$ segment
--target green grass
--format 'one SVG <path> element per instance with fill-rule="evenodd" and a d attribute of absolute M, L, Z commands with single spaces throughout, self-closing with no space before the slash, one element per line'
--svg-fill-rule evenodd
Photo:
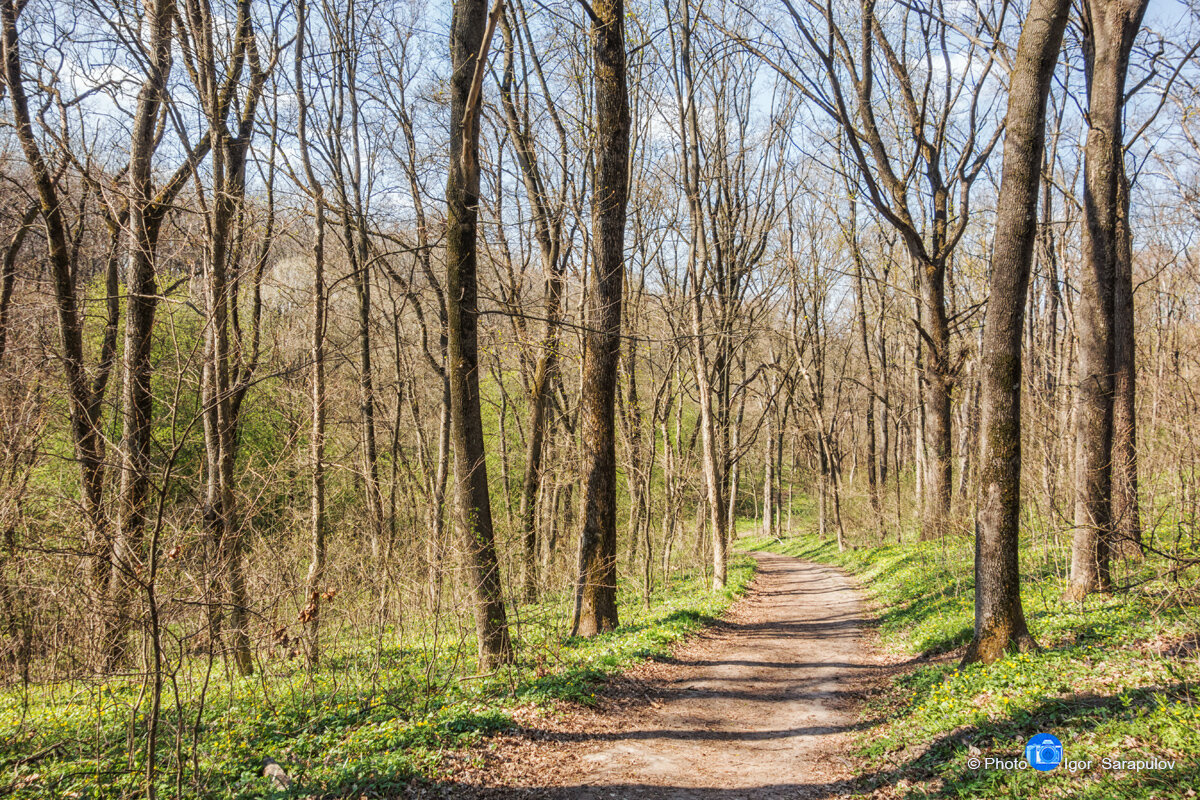
<path fill-rule="evenodd" d="M 520 608 L 521 619 L 546 621 L 517 627 L 518 664 L 488 675 L 474 676 L 471 641 L 433 648 L 431 640 L 402 648 L 344 644 L 328 652 L 321 669 L 312 674 L 292 662 L 272 662 L 267 675 L 228 679 L 218 664 L 206 694 L 202 724 L 195 726 L 202 675 L 194 669 L 176 675 L 179 691 L 167 680 L 159 743 L 157 788 L 161 797 L 284 798 L 260 773 L 264 755 L 278 760 L 297 783 L 293 795 L 391 797 L 413 779 L 436 779 L 448 770 L 447 755 L 510 725 L 514 708 L 565 701 L 591 705 L 600 681 L 639 660 L 666 655 L 674 643 L 716 619 L 747 586 L 753 574 L 753 561 L 741 556 L 731 563 L 728 588 L 715 594 L 701 575 L 679 578 L 657 593 L 647 610 L 634 586 L 621 587 L 621 628 L 588 640 L 562 638 L 565 601 Z M 147 701 L 140 684 L 61 684 L 0 693 L 0 796 L 110 798 L 140 796 L 144 789 Z"/>
<path fill-rule="evenodd" d="M 966 539 L 838 550 L 835 544 L 807 535 L 783 540 L 741 539 L 739 547 L 773 551 L 840 566 L 855 575 L 877 606 L 881 645 L 894 654 L 914 659 L 863 711 L 866 726 L 858 736 L 857 749 L 864 768 L 862 791 L 917 798 L 989 797 L 1158 798 L 1200 796 L 1200 664 L 1195 653 L 1161 652 L 1197 634 L 1200 611 L 1195 593 L 1152 579 L 1129 591 L 1089 599 L 1084 605 L 1061 602 L 1063 584 L 1045 553 L 1022 553 L 1022 599 L 1031 630 L 1043 649 L 1038 652 L 1011 655 L 993 664 L 958 668 L 958 648 L 971 639 L 973 619 L 972 541 Z M 1025 742 L 1038 732 L 1052 733 L 1062 741 L 1065 760 L 1092 763 L 1072 773 L 1062 768 L 1044 774 L 1033 770 L 971 769 L 969 757 L 1022 760 Z M 1175 761 L 1174 769 L 1136 771 L 1104 767 L 1103 759 Z M 1195 575 L 1179 575 L 1181 584 L 1195 586 Z M 1138 572 L 1149 575 L 1156 565 L 1146 564 Z"/>

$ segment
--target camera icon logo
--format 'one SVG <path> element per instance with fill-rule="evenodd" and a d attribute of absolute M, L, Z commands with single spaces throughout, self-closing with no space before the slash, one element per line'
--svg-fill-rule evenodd
<path fill-rule="evenodd" d="M 1061 741 L 1051 734 L 1039 733 L 1030 739 L 1025 748 L 1025 759 L 1032 768 L 1039 771 L 1050 771 L 1060 765 L 1063 759 L 1063 750 Z"/>

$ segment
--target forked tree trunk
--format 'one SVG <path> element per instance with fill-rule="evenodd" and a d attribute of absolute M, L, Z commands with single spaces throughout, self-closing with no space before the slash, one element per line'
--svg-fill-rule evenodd
<path fill-rule="evenodd" d="M 1088 67 L 1089 126 L 1084 156 L 1085 191 L 1084 195 L 1083 262 L 1076 321 L 1079 343 L 1076 434 L 1076 498 L 1070 581 L 1066 596 L 1077 601 L 1092 592 L 1105 591 L 1110 587 L 1109 565 L 1112 540 L 1112 481 L 1114 369 L 1114 290 L 1118 258 L 1123 173 L 1123 112 L 1129 55 L 1145 9 L 1145 0 L 1090 0 L 1084 7 L 1085 51 Z"/>
<path fill-rule="evenodd" d="M 236 257 L 235 226 L 244 207 L 246 155 L 253 132 L 258 101 L 265 77 L 260 67 L 249 3 L 239 4 L 232 71 L 222 74 L 208 54 L 218 52 L 216 25 L 207 7 L 200 7 L 187 17 L 189 37 L 202 57 L 187 62 L 209 125 L 212 159 L 211 165 L 212 199 L 208 207 L 208 239 L 204 265 L 207 317 L 202 378 L 204 403 L 203 426 L 206 456 L 206 494 L 204 515 L 209 556 L 209 641 L 217 641 L 221 608 L 228 604 L 233 662 L 243 676 L 252 672 L 247 589 L 242 562 L 242 545 L 234 491 L 239 398 L 235 403 L 235 394 L 246 391 L 244 385 L 234 386 L 230 335 L 231 311 L 236 315 Z M 228 120 L 237 86 L 247 86 L 238 104 L 235 131 L 231 131 Z M 228 588 L 228 598 L 220 599 L 216 591 L 223 571 Z M 249 68 L 249 81 L 242 81 L 242 72 Z M 247 365 L 246 381 L 253 366 Z"/>
<path fill-rule="evenodd" d="M 623 0 L 600 0 L 593 5 L 592 29 L 595 93 L 595 128 L 597 165 L 593 201 L 593 281 L 588 318 L 590 323 L 584 356 L 580 410 L 582 433 L 583 494 L 580 505 L 582 519 L 572 635 L 588 636 L 615 628 L 618 623 L 616 596 L 617 559 L 616 508 L 615 397 L 617 387 L 624 271 L 624 234 L 628 193 L 628 171 L 630 116 L 627 91 Z"/>
<path fill-rule="evenodd" d="M 140 90 L 134 118 L 129 167 L 129 210 L 130 248 L 126 279 L 126 309 L 123 366 L 124 377 L 121 417 L 122 424 L 119 492 L 117 500 L 117 529 L 113 547 L 109 599 L 118 616 L 107 643 L 107 660 L 111 669 L 124 658 L 132 597 L 136 586 L 146 522 L 150 488 L 152 420 L 153 408 L 151 346 L 157 299 L 155 247 L 161 218 L 156 215 L 152 190 L 152 160 L 158 141 L 156 133 L 172 61 L 172 30 L 173 6 L 170 0 L 154 0 L 147 7 L 150 42 L 148 72 Z"/>
<path fill-rule="evenodd" d="M 993 248 L 991 284 L 981 357 L 981 435 L 980 484 L 976 525 L 974 636 L 963 661 L 992 663 L 1010 649 L 1026 650 L 1037 646 L 1027 629 L 1020 596 L 1019 543 L 1021 435 L 1022 334 L 1033 250 L 1037 238 L 1036 211 L 1044 145 L 1047 98 L 1070 7 L 1070 0 L 1035 0 L 1024 23 L 1011 76 L 1002 175 Z"/>
<path fill-rule="evenodd" d="M 120 221 L 110 218 L 110 249 L 106 274 L 108 317 L 98 368 L 90 378 L 84 364 L 83 328 L 77 294 L 76 274 L 68 227 L 55 175 L 43 156 L 28 107 L 19 43 L 18 17 L 24 5 L 8 0 L 0 4 L 0 31 L 3 61 L 3 85 L 7 88 L 16 137 L 26 159 L 37 196 L 36 210 L 42 217 L 53 286 L 62 360 L 69 405 L 70 430 L 80 473 L 81 498 L 87 525 L 83 545 L 90 554 L 90 587 L 97 601 L 96 626 L 100 639 L 107 641 L 108 610 L 102 600 L 108 596 L 111 566 L 111 530 L 103 501 L 105 481 L 105 441 L 98 426 L 105 391 L 115 358 L 119 313 L 118 245 L 122 234 Z M 8 255 L 14 258 L 20 242 L 15 242 Z"/>

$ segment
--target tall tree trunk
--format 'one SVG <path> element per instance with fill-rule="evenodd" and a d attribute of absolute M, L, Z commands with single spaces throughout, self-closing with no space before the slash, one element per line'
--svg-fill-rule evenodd
<path fill-rule="evenodd" d="M 106 385 L 115 359 L 120 309 L 119 298 L 118 250 L 122 220 L 110 219 L 110 247 L 106 272 L 107 320 L 98 367 L 90 379 L 84 361 L 83 326 L 80 312 L 69 229 L 57 183 L 58 178 L 44 158 L 34 129 L 24 86 L 17 19 L 25 4 L 9 0 L 0 3 L 0 31 L 3 61 L 3 79 L 13 114 L 15 133 L 30 170 L 45 231 L 69 409 L 70 430 L 80 474 L 82 504 L 87 524 L 84 547 L 90 554 L 90 587 L 97 599 L 96 627 L 102 640 L 107 640 L 108 610 L 102 600 L 109 594 L 111 564 L 111 530 L 103 503 L 105 480 L 105 440 L 98 427 Z"/>
<path fill-rule="evenodd" d="M 921 533 L 921 539 L 939 538 L 949 532 L 952 492 L 952 411 L 951 398 L 953 383 L 950 365 L 950 338 L 945 306 L 945 264 L 931 261 L 915 261 L 914 267 L 918 270 L 918 284 L 924 313 L 922 317 L 922 335 L 925 340 L 925 376 L 923 399 L 924 417 L 925 493 Z"/>
<path fill-rule="evenodd" d="M 776 435 L 774 431 L 774 419 L 773 384 L 769 384 L 769 395 L 768 406 L 764 413 L 764 436 L 765 444 L 763 489 L 762 535 L 768 537 L 774 536 L 775 498 L 774 484 L 775 478 L 773 469 L 774 465 L 776 445 Z"/>
<path fill-rule="evenodd" d="M 595 95 L 595 125 L 597 164 L 593 201 L 594 278 L 589 306 L 589 327 L 584 355 L 580 409 L 582 432 L 583 493 L 580 505 L 582 519 L 572 635 L 590 636 L 617 626 L 616 583 L 617 551 L 616 518 L 615 397 L 618 377 L 624 272 L 624 234 L 627 206 L 630 117 L 626 79 L 623 0 L 600 0 L 592 5 L 592 25 Z"/>
<path fill-rule="evenodd" d="M 557 343 L 557 325 L 547 321 L 542 341 L 542 350 L 537 360 L 529 398 L 530 416 L 526 446 L 525 470 L 523 476 L 519 512 L 522 540 L 522 594 L 526 602 L 536 602 L 539 580 L 537 566 L 538 543 L 537 526 L 537 498 L 542 476 L 549 401 L 550 378 L 555 366 Z M 551 313 L 551 299 L 547 299 L 548 320 L 558 313 L 557 296 L 561 296 L 561 288 L 553 291 L 556 296 Z M 561 287 L 561 279 L 554 281 Z"/>
<path fill-rule="evenodd" d="M 649 499 L 649 485 L 648 474 L 653 468 L 653 449 L 648 464 L 644 463 L 644 424 L 643 413 L 637 388 L 637 355 L 636 342 L 631 339 L 626 342 L 622 373 L 625 381 L 625 390 L 623 396 L 618 394 L 620 419 L 628 456 L 626 471 L 629 500 L 629 563 L 631 571 L 636 567 L 641 539 L 643 517 L 646 513 Z M 627 310 L 631 298 L 623 298 L 623 305 Z"/>
<path fill-rule="evenodd" d="M 484 670 L 511 661 L 512 655 L 495 542 L 487 475 L 479 393 L 477 259 L 477 224 L 480 175 L 479 156 L 479 123 L 482 87 L 488 47 L 501 6 L 497 5 L 490 18 L 483 0 L 457 0 L 454 5 L 451 42 L 452 61 L 449 171 L 447 185 L 446 286 L 449 372 L 451 400 L 451 434 L 454 451 L 454 477 L 457 524 L 463 543 L 469 589 L 474 602 L 479 665 Z"/>
<path fill-rule="evenodd" d="M 230 391 L 229 290 L 227 263 L 227 244 L 233 209 L 231 187 L 226 185 L 227 149 L 223 143 L 215 148 L 212 168 L 214 191 L 208 252 L 205 261 L 207 321 L 205 336 L 205 360 L 202 374 L 204 405 L 203 425 L 206 457 L 206 492 L 204 514 L 207 542 L 209 550 L 209 637 L 214 645 L 219 635 L 219 610 L 225 603 L 216 595 L 220 572 L 226 573 L 231 594 L 230 616 L 234 661 L 240 673 L 247 674 L 251 671 L 243 577 L 240 570 L 241 549 L 236 540 L 233 491 L 233 426 Z"/>
<path fill-rule="evenodd" d="M 829 476 L 829 461 L 823 429 L 819 427 L 816 436 L 819 475 L 818 482 L 818 534 L 823 541 L 828 535 L 828 521 L 827 517 Z"/>
<path fill-rule="evenodd" d="M 1125 172 L 1122 158 L 1118 200 L 1117 239 L 1114 291 L 1114 390 L 1112 467 L 1113 471 L 1112 498 L 1113 552 L 1126 557 L 1140 557 L 1142 544 L 1138 490 L 1138 459 L 1137 450 L 1135 342 L 1132 261 L 1132 231 L 1129 219 L 1130 199 L 1130 183 Z"/>
<path fill-rule="evenodd" d="M 324 269 L 325 216 L 323 198 L 318 195 L 315 210 L 316 217 L 313 244 L 313 327 L 310 350 L 311 370 L 310 467 L 310 562 L 305 584 L 306 604 L 300 615 L 301 622 L 306 626 L 306 660 L 310 669 L 317 669 L 320 661 L 319 641 L 321 589 L 326 563 L 326 510 L 325 441 L 326 435 L 325 336 L 327 304 Z"/>
<path fill-rule="evenodd" d="M 1114 290 L 1118 258 L 1123 172 L 1123 112 L 1129 55 L 1145 9 L 1145 0 L 1091 0 L 1084 5 L 1084 48 L 1087 62 L 1089 125 L 1084 157 L 1085 190 L 1084 195 L 1083 263 L 1076 323 L 1079 341 L 1076 435 L 1076 498 L 1070 581 L 1066 596 L 1078 600 L 1090 593 L 1109 589 L 1109 566 L 1112 531 L 1112 478 L 1114 371 Z"/>
<path fill-rule="evenodd" d="M 1021 460 L 1021 412 L 1022 332 L 1033 251 L 1037 236 L 1036 211 L 1044 145 L 1047 98 L 1070 7 L 1070 0 L 1036 0 L 1026 17 L 1011 74 L 1002 175 L 993 248 L 991 285 L 981 356 L 981 434 L 980 483 L 976 526 L 974 635 L 963 662 L 994 662 L 1010 649 L 1026 650 L 1037 646 L 1027 629 L 1020 596 L 1019 533 Z"/>
<path fill-rule="evenodd" d="M 682 94 L 676 98 L 683 137 L 684 161 L 682 171 L 688 202 L 691 227 L 688 260 L 688 278 L 691 284 L 690 310 L 695 370 L 700 406 L 701 457 L 706 501 L 711 532 L 714 588 L 723 588 L 727 576 L 725 486 L 719 449 L 714 394 L 703 332 L 703 300 L 704 280 L 709 268 L 709 250 L 701 192 L 701 171 L 697 101 L 692 71 L 692 24 L 690 3 L 681 4 L 682 17 L 680 27 L 680 58 L 683 77 Z"/>
<path fill-rule="evenodd" d="M 109 594 L 113 609 L 120 615 L 107 643 L 107 663 L 113 668 L 124 658 L 130 607 L 139 570 L 150 488 L 152 418 L 153 408 L 151 347 L 157 299 L 155 247 L 161 218 L 156 213 L 152 188 L 152 161 L 158 140 L 156 134 L 172 62 L 172 20 L 175 12 L 171 0 L 151 0 L 147 7 L 150 37 L 148 71 L 140 90 L 133 120 L 129 169 L 129 212 L 130 248 L 126 279 L 126 310 L 123 365 L 124 378 L 121 417 L 122 422 L 119 495 L 117 501 L 117 528 L 112 555 L 113 562 Z"/>
<path fill-rule="evenodd" d="M 358 305 L 357 309 L 359 361 L 359 397 L 361 418 L 361 440 L 363 456 L 363 473 L 371 552 L 373 557 L 378 558 L 382 552 L 386 533 L 382 495 L 379 476 L 377 422 L 371 327 L 372 290 L 365 228 L 365 218 L 360 209 L 353 212 L 357 222 L 353 229 L 347 222 L 344 226 L 354 254 L 350 258 L 354 286 Z M 347 217 L 352 212 L 344 211 L 342 216 Z"/>
<path fill-rule="evenodd" d="M 538 558 L 537 503 L 542 476 L 550 391 L 557 364 L 561 307 L 565 281 L 562 252 L 562 215 L 566 178 L 565 174 L 557 202 L 552 204 L 536 153 L 529 119 L 521 113 L 513 94 L 515 77 L 516 39 L 512 23 L 506 14 L 501 23 L 505 47 L 501 98 L 509 133 L 513 140 L 527 198 L 533 211 L 535 237 L 539 246 L 545 280 L 544 328 L 538 346 L 538 355 L 529 392 L 529 420 L 525 464 L 519 508 L 522 544 L 522 595 L 527 602 L 535 602 L 538 592 Z M 550 110 L 556 128 L 562 130 L 552 104 Z M 526 40 L 530 39 L 527 27 L 523 27 Z"/>
<path fill-rule="evenodd" d="M 927 482 L 926 413 L 924 368 L 925 361 L 924 346 L 919 331 L 914 331 L 912 342 L 913 391 L 915 423 L 910 442 L 913 455 L 915 511 L 918 521 L 924 520 L 927 494 L 925 488 Z M 915 302 L 917 324 L 920 325 L 922 317 L 922 305 L 919 300 Z M 914 291 L 916 290 L 914 277 Z"/>
<path fill-rule="evenodd" d="M 876 527 L 881 541 L 884 536 L 881 491 L 881 481 L 877 448 L 875 419 L 876 397 L 875 375 L 867 329 L 866 297 L 863 274 L 864 268 L 863 259 L 857 236 L 857 207 L 852 194 L 850 210 L 850 244 L 854 265 L 858 331 L 866 373 L 866 404 L 864 425 L 866 429 L 868 489 Z"/>
<path fill-rule="evenodd" d="M 344 59 L 344 90 L 349 100 L 350 128 L 348 138 L 351 144 L 348 181 L 351 189 L 348 197 L 345 191 L 346 176 L 339 175 L 339 190 L 341 194 L 346 241 L 358 308 L 359 385 L 366 505 L 372 556 L 378 558 L 384 550 L 387 533 L 379 475 L 375 385 L 371 328 L 372 300 L 372 274 L 369 250 L 367 208 L 363 196 L 363 159 L 361 149 L 360 97 L 357 79 L 357 54 L 351 46 Z M 355 2 L 350 2 L 347 9 L 346 36 L 354 37 L 360 26 Z M 345 159 L 338 144 L 340 160 Z"/>
<path fill-rule="evenodd" d="M 265 79 L 258 57 L 249 1 L 240 2 L 230 72 L 218 72 L 216 55 L 218 51 L 216 27 L 207 5 L 192 5 L 186 18 L 192 49 L 184 53 L 208 122 L 211 146 L 211 203 L 208 207 L 207 248 L 203 265 L 206 291 L 205 359 L 202 374 L 204 404 L 203 423 L 206 458 L 206 493 L 204 515 L 209 556 L 209 641 L 216 642 L 220 617 L 218 609 L 227 605 L 215 592 L 222 571 L 227 582 L 232 656 L 237 670 L 245 676 L 253 670 L 248 629 L 249 620 L 248 601 L 234 491 L 238 411 L 254 365 L 248 362 L 240 381 L 234 379 L 229 324 L 237 325 L 237 250 L 234 230 L 244 206 L 246 157 L 254 127 L 258 101 Z M 242 85 L 242 72 L 248 66 L 250 74 L 237 112 L 235 133 L 228 122 L 235 87 Z"/>
<path fill-rule="evenodd" d="M 314 204 L 313 281 L 311 294 L 313 305 L 312 329 L 310 345 L 311 375 L 310 462 L 310 561 L 305 583 L 306 603 L 298 618 L 305 627 L 305 655 L 309 669 L 316 670 L 320 661 L 320 623 L 321 589 L 326 563 L 326 544 L 325 451 L 326 425 L 325 344 L 327 304 L 324 251 L 325 231 L 325 203 L 323 186 L 312 166 L 307 135 L 307 102 L 303 90 L 305 83 L 303 70 L 306 30 L 306 0 L 298 0 L 295 54 L 295 84 L 297 88 L 298 122 L 297 132 L 301 159 L 308 184 L 307 190 Z"/>
<path fill-rule="evenodd" d="M 726 452 L 725 467 L 728 483 L 726 509 L 726 529 L 729 537 L 736 537 L 736 523 L 737 505 L 739 497 L 740 469 L 741 460 L 740 453 L 740 436 L 742 424 L 744 420 L 745 402 L 745 395 L 743 391 L 738 401 L 737 413 L 733 415 L 732 425 L 726 424 L 725 428 L 732 428 L 729 432 L 730 442 Z"/>
<path fill-rule="evenodd" d="M 695 366 L 700 400 L 701 458 L 711 537 L 713 566 L 713 585 L 715 589 L 723 589 L 727 576 L 727 543 L 725 497 L 716 440 L 717 436 L 714 407 L 702 334 L 702 317 L 700 292 L 694 285 L 692 301 L 692 328 L 695 352 Z"/>

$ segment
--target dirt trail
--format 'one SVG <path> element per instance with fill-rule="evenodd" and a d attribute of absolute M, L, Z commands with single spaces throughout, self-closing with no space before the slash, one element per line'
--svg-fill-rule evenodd
<path fill-rule="evenodd" d="M 758 799 L 835 797 L 847 791 L 851 766 L 841 757 L 856 726 L 855 701 L 879 669 L 865 641 L 862 599 L 849 580 L 833 568 L 774 554 L 754 554 L 760 569 L 749 594 L 734 607 L 725 621 L 678 651 L 673 659 L 635 670 L 613 689 L 617 696 L 595 713 L 585 712 L 572 719 L 545 720 L 499 746 L 487 771 L 504 786 L 492 796 L 565 798 Z"/>

